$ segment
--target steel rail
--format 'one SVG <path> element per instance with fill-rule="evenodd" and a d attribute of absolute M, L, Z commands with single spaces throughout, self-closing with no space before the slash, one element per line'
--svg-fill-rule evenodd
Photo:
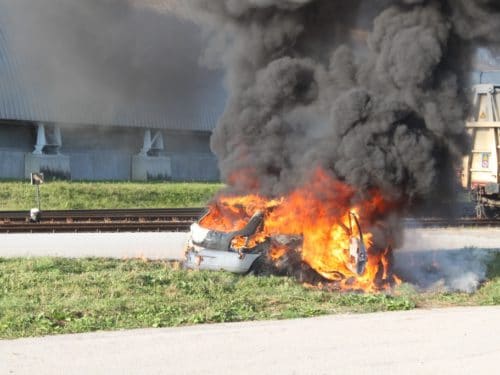
<path fill-rule="evenodd" d="M 203 212 L 203 208 L 177 208 L 173 209 L 169 208 L 167 209 L 121 209 L 99 210 L 60 210 L 42 211 L 40 217 L 40 222 L 54 222 L 97 221 L 142 221 L 165 220 L 188 220 L 195 221 Z M 29 222 L 29 211 L 0 211 L 0 223 Z"/>
<path fill-rule="evenodd" d="M 500 227 L 500 219 L 487 219 L 465 218 L 452 218 L 448 219 L 442 218 L 405 218 L 404 221 L 405 227 L 410 228 L 416 227 L 417 228 L 421 227 L 424 228 L 442 228 L 451 227 L 455 228 L 466 227 Z"/>
<path fill-rule="evenodd" d="M 108 223 L 98 223 L 94 222 L 73 224 L 75 223 L 53 223 L 47 224 L 39 223 L 35 223 L 0 225 L 0 233 L 70 233 L 113 232 L 187 232 L 192 222 L 146 222 L 142 223 L 134 222 Z"/>
<path fill-rule="evenodd" d="M 118 209 L 96 210 L 60 210 L 42 211 L 39 222 L 30 222 L 29 211 L 0 211 L 0 233 L 60 233 L 83 232 L 115 232 L 158 231 L 188 231 L 191 223 L 197 220 L 204 212 L 204 208 L 167 208 L 163 209 Z"/>

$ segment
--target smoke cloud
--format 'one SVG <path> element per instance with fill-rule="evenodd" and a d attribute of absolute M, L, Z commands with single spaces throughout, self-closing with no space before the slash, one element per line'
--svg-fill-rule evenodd
<path fill-rule="evenodd" d="M 219 158 L 222 174 L 227 180 L 238 170 L 252 170 L 258 180 L 259 192 L 270 195 L 286 193 L 307 177 L 312 168 L 319 166 L 363 192 L 376 187 L 392 200 L 402 200 L 410 203 L 452 192 L 455 171 L 462 155 L 467 151 L 468 143 L 463 124 L 467 113 L 467 99 L 464 91 L 475 45 L 487 45 L 498 42 L 500 6 L 492 1 L 421 1 L 415 0 L 393 1 L 271 0 L 216 1 L 190 0 L 190 4 L 211 32 L 210 46 L 205 55 L 207 61 L 220 63 L 226 68 L 229 102 L 212 139 L 212 148 Z M 254 186 L 237 186 L 243 190 L 252 190 Z"/>
<path fill-rule="evenodd" d="M 214 66 L 224 66 L 229 97 L 225 111 L 212 137 L 211 148 L 218 158 L 222 176 L 234 191 L 243 193 L 256 192 L 269 196 L 287 194 L 312 176 L 310 172 L 319 167 L 358 190 L 353 200 L 366 198 L 373 190 L 381 192 L 385 199 L 398 205 L 404 211 L 453 196 L 458 186 L 457 175 L 463 155 L 468 152 L 469 142 L 464 125 L 468 112 L 467 84 L 477 46 L 495 47 L 499 41 L 500 7 L 496 2 L 485 0 L 357 0 L 353 1 L 327 0 L 188 0 L 188 4 L 211 36 L 204 60 Z M 379 218 L 389 230 L 393 245 L 399 245 L 400 221 L 391 213 L 390 217 Z M 384 248 L 388 244 L 387 232 L 374 225 L 375 245 Z"/>
<path fill-rule="evenodd" d="M 406 281 L 412 283 L 422 290 L 433 291 L 460 291 L 470 293 L 474 292 L 487 277 L 487 265 L 491 262 L 494 257 L 495 252 L 491 250 L 473 249 L 464 249 L 462 250 L 425 251 L 407 252 L 399 253 L 395 260 L 395 272 L 399 275 Z"/>
<path fill-rule="evenodd" d="M 209 91 L 205 88 L 217 81 L 220 77 L 199 66 L 198 60 L 202 47 L 201 32 L 191 21 L 187 21 L 176 1 L 127 0 L 0 0 L 0 27 L 7 36 L 10 55 L 15 57 L 27 86 L 43 96 L 43 101 L 49 103 L 50 110 L 57 114 L 62 109 L 71 114 L 71 108 L 88 107 L 89 112 L 101 113 L 110 110 L 127 110 L 130 105 L 148 114 L 178 113 L 179 108 L 189 108 L 199 105 L 201 91 Z"/>

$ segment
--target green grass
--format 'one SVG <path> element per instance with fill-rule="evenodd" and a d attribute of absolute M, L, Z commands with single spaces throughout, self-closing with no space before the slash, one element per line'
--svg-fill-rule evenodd
<path fill-rule="evenodd" d="M 115 182 L 72 182 L 54 181 L 41 186 L 42 208 L 46 210 L 65 209 L 93 209 L 116 208 L 151 208 L 174 207 L 191 207 L 202 206 L 224 185 L 215 183 L 149 183 Z M 28 210 L 36 205 L 34 187 L 26 182 L 0 182 L 0 210 Z"/>
<path fill-rule="evenodd" d="M 338 293 L 309 289 L 289 278 L 277 277 L 245 277 L 223 272 L 200 272 L 181 270 L 177 264 L 162 262 L 146 262 L 139 260 L 123 260 L 93 259 L 73 260 L 49 258 L 29 259 L 0 259 L 0 338 L 13 338 L 54 334 L 148 327 L 168 327 L 206 323 L 306 317 L 336 313 L 405 310 L 421 307 L 500 304 L 500 255 L 490 268 L 490 280 L 475 294 L 453 293 L 417 293 L 410 285 L 403 285 L 391 294 L 376 294 Z"/>

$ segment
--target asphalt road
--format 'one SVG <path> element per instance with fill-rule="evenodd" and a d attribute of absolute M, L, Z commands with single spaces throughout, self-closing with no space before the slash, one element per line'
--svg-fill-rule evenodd
<path fill-rule="evenodd" d="M 0 374 L 107 374 L 273 374 L 337 374 L 498 374 L 500 366 L 500 307 L 479 307 L 368 314 L 364 315 L 344 315 L 296 320 L 210 325 L 168 329 L 155 329 L 49 337 L 0 342 Z"/>
<path fill-rule="evenodd" d="M 145 257 L 149 259 L 166 259 L 177 260 L 183 258 L 184 250 L 189 234 L 181 232 L 137 232 L 133 233 L 70 233 L 12 234 L 0 234 L 0 257 L 37 257 L 42 256 L 74 258 L 88 257 L 131 258 Z"/>
<path fill-rule="evenodd" d="M 109 233 L 19 234 L 0 234 L 0 257 L 35 257 L 39 256 L 80 257 L 101 257 L 124 258 L 145 257 L 151 259 L 170 259 L 175 260 L 183 258 L 183 252 L 189 233 L 158 232 L 142 233 Z M 446 228 L 430 229 L 406 229 L 405 234 L 405 245 L 398 251 L 415 251 L 448 250 L 468 248 L 500 249 L 500 228 Z"/>

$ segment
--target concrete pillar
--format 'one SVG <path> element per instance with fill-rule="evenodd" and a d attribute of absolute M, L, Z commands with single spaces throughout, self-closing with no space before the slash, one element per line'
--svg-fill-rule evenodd
<path fill-rule="evenodd" d="M 132 180 L 137 181 L 160 180 L 166 180 L 170 179 L 172 174 L 171 167 L 171 161 L 169 157 L 161 156 L 145 156 L 140 154 L 132 156 Z"/>
<path fill-rule="evenodd" d="M 25 178 L 29 178 L 30 174 L 40 172 L 44 173 L 46 177 L 53 177 L 61 179 L 70 179 L 71 175 L 70 162 L 69 156 L 62 155 L 59 153 L 59 149 L 62 145 L 62 139 L 60 129 L 57 125 L 49 129 L 52 131 L 47 135 L 47 127 L 42 123 L 37 123 L 37 133 L 36 142 L 33 152 L 25 154 Z M 50 145 L 52 153 L 48 154 L 44 153 L 44 149 Z"/>
<path fill-rule="evenodd" d="M 161 131 L 156 131 L 153 137 L 150 129 L 144 130 L 143 145 L 138 155 L 134 155 L 132 158 L 132 165 L 131 178 L 135 181 L 162 180 L 170 179 L 172 174 L 171 161 L 169 157 L 157 155 L 158 152 L 164 150 L 163 137 Z"/>
<path fill-rule="evenodd" d="M 143 146 L 139 153 L 139 155 L 143 156 L 147 156 L 148 152 L 151 150 L 152 144 L 151 133 L 150 129 L 148 129 L 144 131 Z"/>
<path fill-rule="evenodd" d="M 49 155 L 42 154 L 42 155 L 31 153 L 27 153 L 25 156 L 25 178 L 29 178 L 31 173 L 35 173 L 40 172 L 44 173 L 45 177 L 51 178 L 52 177 L 60 179 L 70 179 L 71 175 L 70 162 L 69 156 L 59 154 Z"/>
<path fill-rule="evenodd" d="M 45 128 L 44 124 L 38 122 L 37 127 L 37 134 L 35 147 L 33 153 L 35 155 L 42 155 L 43 153 L 43 148 L 47 145 L 45 133 Z"/>

